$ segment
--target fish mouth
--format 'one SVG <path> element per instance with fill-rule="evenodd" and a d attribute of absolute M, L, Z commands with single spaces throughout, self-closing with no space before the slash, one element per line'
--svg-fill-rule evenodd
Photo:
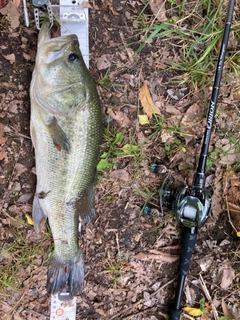
<path fill-rule="evenodd" d="M 51 31 L 50 33 L 51 28 L 49 28 L 50 25 L 48 21 L 44 21 L 46 22 L 43 22 L 39 33 L 38 40 L 38 48 L 47 42 L 56 40 L 58 42 L 66 43 L 66 40 L 78 40 L 78 37 L 74 34 L 72 34 L 64 36 L 55 37 L 51 37 Z"/>

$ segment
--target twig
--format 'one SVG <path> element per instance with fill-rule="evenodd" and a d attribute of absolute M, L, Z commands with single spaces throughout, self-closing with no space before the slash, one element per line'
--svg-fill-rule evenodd
<path fill-rule="evenodd" d="M 126 312 L 127 312 L 132 309 L 136 307 L 140 302 L 138 301 L 136 302 L 132 305 L 126 309 L 122 310 L 116 314 L 112 316 L 109 320 L 112 320 L 118 318 L 118 320 L 120 316 Z M 171 280 L 159 288 L 154 292 L 149 296 L 154 296 L 160 291 L 166 287 L 174 281 L 176 279 L 173 279 Z"/>
<path fill-rule="evenodd" d="M 41 314 L 35 311 L 28 308 L 24 310 L 30 313 L 34 314 L 42 318 L 46 319 L 50 319 L 50 317 L 43 314 Z"/>
<path fill-rule="evenodd" d="M 232 222 L 229 209 L 228 200 L 227 195 L 225 196 L 226 198 L 226 205 L 227 209 L 228 217 L 229 222 L 236 233 L 238 233 L 238 231 Z"/>
<path fill-rule="evenodd" d="M 211 297 L 204 281 L 201 274 L 200 274 L 199 278 L 200 277 L 199 281 L 200 279 L 200 284 L 205 295 L 208 301 L 212 306 L 213 308 L 213 312 L 214 318 L 215 320 L 219 320 L 218 314 L 216 309 L 212 301 Z"/>
<path fill-rule="evenodd" d="M 120 248 L 119 243 L 118 233 L 116 233 L 115 236 L 116 236 L 116 240 L 118 251 L 119 258 L 121 258 Z"/>

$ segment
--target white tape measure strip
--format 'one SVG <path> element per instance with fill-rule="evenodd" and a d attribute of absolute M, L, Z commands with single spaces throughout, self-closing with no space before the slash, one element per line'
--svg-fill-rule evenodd
<path fill-rule="evenodd" d="M 60 0 L 60 5 L 52 5 L 52 10 L 55 17 L 60 21 L 61 27 L 61 35 L 76 34 L 78 38 L 80 46 L 81 51 L 86 65 L 89 69 L 89 44 L 88 13 L 88 9 L 81 6 L 82 1 L 64 0 Z M 68 298 L 69 294 L 63 292 L 55 295 L 51 295 L 51 307 L 50 320 L 76 320 L 76 297 L 70 300 Z"/>
<path fill-rule="evenodd" d="M 51 6 L 53 13 L 54 17 L 60 22 L 61 26 L 61 35 L 76 34 L 78 38 L 82 55 L 86 65 L 89 69 L 89 36 L 88 19 L 89 17 L 88 8 L 84 8 L 81 6 L 82 0 L 77 1 L 73 0 L 59 0 L 60 5 L 53 5 Z"/>
<path fill-rule="evenodd" d="M 67 293 L 59 293 L 55 295 L 51 295 L 51 307 L 50 320 L 75 320 L 76 318 L 76 297 L 73 297 L 75 298 L 69 300 L 68 298 L 69 294 Z"/>

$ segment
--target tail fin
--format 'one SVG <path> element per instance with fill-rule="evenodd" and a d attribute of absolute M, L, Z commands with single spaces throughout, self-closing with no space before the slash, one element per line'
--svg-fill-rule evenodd
<path fill-rule="evenodd" d="M 79 249 L 79 253 L 72 259 L 68 261 L 64 261 L 60 259 L 57 255 L 53 253 L 50 262 L 50 266 L 48 271 L 47 282 L 47 290 L 49 294 L 55 294 L 60 291 L 65 287 L 70 294 L 70 296 L 76 296 L 80 294 L 83 289 L 84 283 L 84 262 L 82 253 Z"/>

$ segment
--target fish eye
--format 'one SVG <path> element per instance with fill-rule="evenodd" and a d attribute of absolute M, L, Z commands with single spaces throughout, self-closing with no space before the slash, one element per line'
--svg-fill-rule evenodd
<path fill-rule="evenodd" d="M 70 53 L 68 57 L 69 61 L 72 63 L 74 63 L 78 61 L 79 60 L 79 56 L 78 55 L 74 53 Z"/>

